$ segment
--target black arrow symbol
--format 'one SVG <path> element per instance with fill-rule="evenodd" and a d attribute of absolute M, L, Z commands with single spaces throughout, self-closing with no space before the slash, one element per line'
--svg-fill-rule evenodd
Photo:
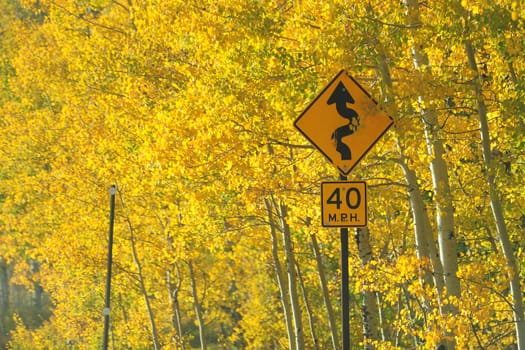
<path fill-rule="evenodd" d="M 356 131 L 359 124 L 359 116 L 357 112 L 346 105 L 349 103 L 354 104 L 355 101 L 342 82 L 339 83 L 327 102 L 328 105 L 335 104 L 338 114 L 342 117 L 348 120 L 348 124 L 342 126 L 336 129 L 330 138 L 336 142 L 336 149 L 341 155 L 341 160 L 348 160 L 352 159 L 350 149 L 342 140 L 343 137 L 353 134 Z"/>

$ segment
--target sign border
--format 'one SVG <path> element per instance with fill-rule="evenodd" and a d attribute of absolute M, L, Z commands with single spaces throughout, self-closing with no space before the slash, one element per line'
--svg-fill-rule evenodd
<path fill-rule="evenodd" d="M 346 74 L 348 78 L 352 80 L 356 85 L 366 95 L 374 102 L 376 106 L 378 105 L 377 101 L 344 69 L 343 69 L 332 79 L 306 108 L 294 121 L 294 126 L 316 149 L 322 153 L 329 162 L 335 166 L 342 175 L 348 176 L 355 167 L 368 153 L 372 148 L 378 141 L 390 128 L 394 123 L 393 118 L 385 112 L 383 111 L 390 120 L 390 124 L 386 127 L 382 133 L 380 133 L 374 142 L 370 144 L 368 148 L 363 153 L 346 172 L 338 166 L 336 166 L 334 162 L 313 140 L 298 127 L 297 123 L 324 94 L 341 75 Z"/>
<path fill-rule="evenodd" d="M 322 227 L 328 227 L 326 228 L 334 227 L 338 227 L 342 228 L 347 227 L 347 228 L 354 227 L 352 228 L 367 227 L 368 225 L 368 204 L 367 183 L 364 181 L 325 181 L 321 183 L 321 217 Z M 364 204 L 365 208 L 364 212 L 365 216 L 364 221 L 366 223 L 357 225 L 357 224 L 350 225 L 346 224 L 342 225 L 325 225 L 324 220 L 324 207 L 323 203 L 324 201 L 322 188 L 323 184 L 357 184 L 355 183 L 364 184 Z"/>

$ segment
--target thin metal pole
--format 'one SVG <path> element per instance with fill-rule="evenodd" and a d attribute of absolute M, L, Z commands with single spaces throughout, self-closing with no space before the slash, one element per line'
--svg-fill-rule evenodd
<path fill-rule="evenodd" d="M 348 257 L 348 228 L 344 227 L 340 229 L 341 251 L 341 271 L 342 277 L 341 277 L 342 309 L 342 350 L 350 350 L 350 326 L 349 303 L 349 280 Z M 347 177 L 343 175 L 340 175 L 340 181 L 346 181 Z"/>
<path fill-rule="evenodd" d="M 109 228 L 108 253 L 107 264 L 107 270 L 105 303 L 105 307 L 103 311 L 104 319 L 103 350 L 107 350 L 108 348 L 109 329 L 110 319 L 110 295 L 111 283 L 112 261 L 113 235 L 114 224 L 115 204 L 116 186 L 110 186 L 110 205 Z"/>

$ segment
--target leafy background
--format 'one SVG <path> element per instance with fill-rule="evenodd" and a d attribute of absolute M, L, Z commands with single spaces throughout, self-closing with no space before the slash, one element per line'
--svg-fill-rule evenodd
<path fill-rule="evenodd" d="M 369 349 L 431 349 L 441 344 L 451 348 L 510 349 L 525 342 L 521 289 L 525 216 L 523 180 L 525 155 L 524 6 L 519 0 L 410 1 L 160 0 L 1 0 L 0 181 L 0 318 L 2 346 L 14 349 L 88 349 L 101 348 L 107 240 L 109 186 L 117 186 L 111 325 L 111 348 L 155 349 L 336 349 L 340 346 L 339 293 L 339 231 L 320 227 L 320 181 L 337 180 L 337 172 L 293 127 L 293 121 L 341 68 L 350 72 L 395 120 L 395 125 L 353 171 L 349 180 L 365 180 L 369 187 L 369 226 L 356 232 L 350 245 L 351 335 L 353 343 Z M 494 217 L 494 198 L 501 202 L 501 217 Z M 480 135 L 485 117 L 489 134 Z"/>

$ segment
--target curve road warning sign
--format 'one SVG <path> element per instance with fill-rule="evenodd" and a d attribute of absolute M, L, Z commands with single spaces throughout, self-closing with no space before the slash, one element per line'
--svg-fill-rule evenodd
<path fill-rule="evenodd" d="M 393 123 L 392 118 L 378 108 L 377 104 L 369 94 L 343 69 L 328 85 L 295 121 L 294 125 L 314 146 L 332 162 L 341 173 L 346 176 L 389 128 Z"/>

